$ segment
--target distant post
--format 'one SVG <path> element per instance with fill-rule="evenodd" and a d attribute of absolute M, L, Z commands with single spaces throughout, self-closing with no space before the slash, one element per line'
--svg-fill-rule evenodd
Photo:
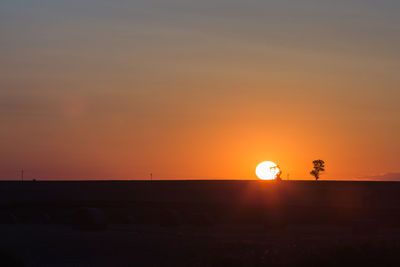
<path fill-rule="evenodd" d="M 150 179 L 152 182 L 152 173 L 150 173 Z"/>
<path fill-rule="evenodd" d="M 24 179 L 24 169 L 21 169 L 21 180 L 23 183 Z"/>

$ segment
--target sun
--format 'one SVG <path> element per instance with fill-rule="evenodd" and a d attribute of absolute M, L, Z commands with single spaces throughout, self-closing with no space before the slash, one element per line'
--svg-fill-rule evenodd
<path fill-rule="evenodd" d="M 271 180 L 275 179 L 279 171 L 279 167 L 274 163 L 270 161 L 264 161 L 257 165 L 255 172 L 258 178 L 262 180 Z"/>

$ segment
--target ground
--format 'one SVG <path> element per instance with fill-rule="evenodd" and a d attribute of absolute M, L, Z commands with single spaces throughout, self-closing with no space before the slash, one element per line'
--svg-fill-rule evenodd
<path fill-rule="evenodd" d="M 336 266 L 341 265 L 398 266 L 397 252 L 400 247 L 400 229 L 389 228 L 381 229 L 379 233 L 359 235 L 352 233 L 351 228 L 332 226 L 289 226 L 285 229 L 266 230 L 260 225 L 218 225 L 210 227 L 181 226 L 177 227 L 163 227 L 156 225 L 110 225 L 106 231 L 85 231 L 73 230 L 70 226 L 54 225 L 17 225 L 0 225 L 0 246 L 3 253 L 13 257 L 23 266 L 283 266 Z"/>

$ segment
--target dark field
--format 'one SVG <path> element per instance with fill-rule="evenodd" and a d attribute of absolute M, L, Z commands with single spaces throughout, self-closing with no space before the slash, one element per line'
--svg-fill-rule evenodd
<path fill-rule="evenodd" d="M 0 266 L 98 266 L 336 266 L 340 265 L 399 266 L 400 232 L 400 182 L 382 182 L 246 181 L 95 181 L 85 182 L 0 182 Z"/>

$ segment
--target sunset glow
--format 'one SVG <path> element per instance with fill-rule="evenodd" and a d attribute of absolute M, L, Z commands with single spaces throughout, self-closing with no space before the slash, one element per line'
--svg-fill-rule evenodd
<path fill-rule="evenodd" d="M 254 179 L 254 168 L 263 158 L 274 158 L 292 179 L 313 179 L 309 174 L 312 160 L 320 157 L 328 162 L 330 167 L 323 179 L 400 178 L 399 160 L 400 140 L 398 72 L 400 59 L 398 31 L 400 2 L 386 0 L 378 1 L 249 1 L 167 1 L 154 0 L 140 1 L 93 2 L 84 0 L 34 2 L 5 0 L 0 3 L 1 28 L 0 67 L 0 118 L 2 125 L 0 133 L 0 179 L 18 179 L 19 169 L 24 168 L 26 179 L 147 179 L 152 172 L 157 179 Z"/>
<path fill-rule="evenodd" d="M 258 178 L 262 180 L 271 180 L 275 179 L 279 171 L 279 167 L 274 163 L 270 161 L 264 161 L 257 166 L 255 171 Z"/>

